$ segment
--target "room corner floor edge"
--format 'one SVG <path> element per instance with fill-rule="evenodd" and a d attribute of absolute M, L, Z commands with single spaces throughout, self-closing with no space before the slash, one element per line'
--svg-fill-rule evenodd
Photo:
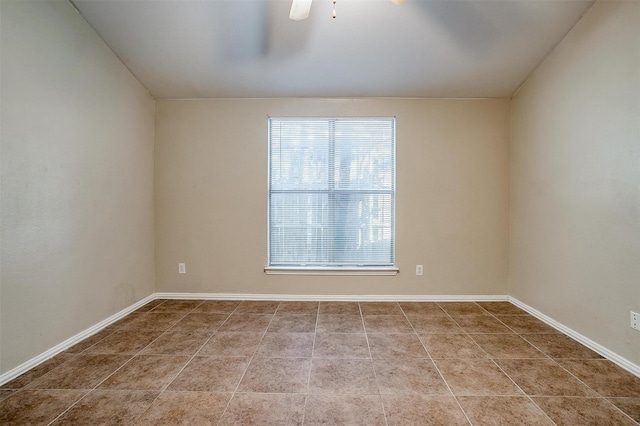
<path fill-rule="evenodd" d="M 77 334 L 44 352 L 12 369 L 0 375 L 0 387 L 31 369 L 105 328 L 153 300 L 164 299 L 209 300 L 268 300 L 291 301 L 334 301 L 383 302 L 476 302 L 507 301 L 522 309 L 533 316 L 594 351 L 636 376 L 640 378 L 640 366 L 632 362 L 531 307 L 513 297 L 506 295 L 306 295 L 272 294 L 218 293 L 180 293 L 158 292 L 152 294 L 98 323 Z"/>

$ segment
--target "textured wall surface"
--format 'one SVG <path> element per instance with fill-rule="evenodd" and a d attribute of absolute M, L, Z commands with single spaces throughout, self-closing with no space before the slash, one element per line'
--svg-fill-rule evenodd
<path fill-rule="evenodd" d="M 0 305 L 1 373 L 9 370 L 154 292 L 153 177 L 154 101 L 68 2 L 2 1 L 1 6 L 1 93 L 1 240 Z"/>
<path fill-rule="evenodd" d="M 460 100 L 360 99 L 329 100 L 309 99 L 158 101 L 156 123 L 156 251 L 157 291 L 304 294 L 480 295 L 504 295 L 507 291 L 509 100 Z M 395 116 L 397 137 L 396 261 L 401 273 L 391 277 L 268 276 L 263 272 L 267 253 L 267 116 Z M 187 274 L 177 275 L 178 262 L 186 262 Z M 424 276 L 415 276 L 415 264 L 424 264 Z"/>
<path fill-rule="evenodd" d="M 512 108 L 510 289 L 511 295 L 635 363 L 640 365 L 640 333 L 629 328 L 629 310 L 640 312 L 640 2 L 603 1 L 597 2 L 547 59 L 533 74 L 514 98 Z"/>

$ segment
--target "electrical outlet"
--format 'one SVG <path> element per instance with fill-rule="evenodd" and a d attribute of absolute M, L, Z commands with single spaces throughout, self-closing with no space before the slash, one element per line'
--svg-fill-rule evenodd
<path fill-rule="evenodd" d="M 634 329 L 640 331 L 640 314 L 632 311 L 630 313 L 630 327 Z"/>
<path fill-rule="evenodd" d="M 178 273 L 181 274 L 186 274 L 186 264 L 184 263 L 179 263 Z"/>
<path fill-rule="evenodd" d="M 423 274 L 423 265 L 416 265 L 416 275 L 418 276 L 422 276 Z"/>

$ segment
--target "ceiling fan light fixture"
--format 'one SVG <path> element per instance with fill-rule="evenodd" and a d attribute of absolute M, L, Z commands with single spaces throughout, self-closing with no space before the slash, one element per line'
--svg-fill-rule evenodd
<path fill-rule="evenodd" d="M 312 1 L 313 0 L 292 0 L 292 4 L 290 12 L 289 18 L 293 20 L 302 20 L 308 18 Z M 333 5 L 332 18 L 336 18 L 337 15 L 336 10 L 336 0 L 332 0 Z M 403 3 L 407 0 L 391 0 L 394 4 L 398 5 Z"/>
<path fill-rule="evenodd" d="M 302 20 L 308 18 L 312 0 L 293 0 L 290 12 L 289 18 L 293 20 Z"/>

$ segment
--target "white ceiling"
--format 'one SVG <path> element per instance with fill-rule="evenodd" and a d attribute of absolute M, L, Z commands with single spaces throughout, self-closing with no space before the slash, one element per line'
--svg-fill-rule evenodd
<path fill-rule="evenodd" d="M 398 7 L 388 0 L 337 0 L 337 19 L 331 19 L 332 0 L 314 0 L 309 18 L 300 22 L 288 19 L 291 0 L 74 0 L 73 4 L 146 88 L 157 98 L 278 97 L 444 97 L 451 98 L 510 97 L 531 72 L 568 32 L 592 4 L 594 0 L 409 0 Z"/>

